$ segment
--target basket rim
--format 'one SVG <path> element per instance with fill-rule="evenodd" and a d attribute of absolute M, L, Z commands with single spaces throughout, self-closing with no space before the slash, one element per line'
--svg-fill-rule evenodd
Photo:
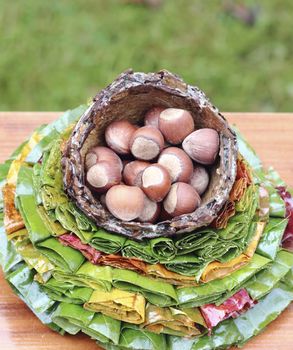
<path fill-rule="evenodd" d="M 165 70 L 154 73 L 144 73 L 127 70 L 94 97 L 93 101 L 77 123 L 65 147 L 62 158 L 63 181 L 66 192 L 80 209 L 99 226 L 109 231 L 137 240 L 166 236 L 180 235 L 210 224 L 227 200 L 236 176 L 236 164 L 238 151 L 236 135 L 223 115 L 211 104 L 206 96 L 199 88 L 187 84 L 178 76 Z M 167 221 L 160 222 L 156 224 L 142 223 L 136 221 L 130 222 L 121 221 L 110 214 L 94 196 L 85 183 L 84 168 L 82 162 L 81 151 L 89 134 L 96 126 L 96 121 L 102 113 L 110 104 L 118 101 L 129 92 L 150 88 L 155 88 L 173 96 L 189 100 L 198 107 L 198 112 L 208 111 L 222 124 L 226 134 L 220 132 L 220 148 L 219 167 L 215 170 L 219 172 L 219 183 L 218 190 L 213 198 L 192 213 L 179 216 Z"/>

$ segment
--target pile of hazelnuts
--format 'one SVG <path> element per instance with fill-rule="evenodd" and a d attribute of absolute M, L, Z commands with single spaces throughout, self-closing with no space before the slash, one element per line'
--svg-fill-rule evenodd
<path fill-rule="evenodd" d="M 214 163 L 219 152 L 219 136 L 216 130 L 209 128 L 203 128 L 195 130 L 194 120 L 190 112 L 186 110 L 174 108 L 153 107 L 144 116 L 144 126 L 140 127 L 131 123 L 127 120 L 118 120 L 111 123 L 105 130 L 105 140 L 108 147 L 98 146 L 94 147 L 87 153 L 85 161 L 87 185 L 98 195 L 102 204 L 106 206 L 113 216 L 124 221 L 136 221 L 154 223 L 192 212 L 200 205 L 202 195 L 207 189 L 209 182 L 209 174 L 204 165 L 210 165 Z"/>

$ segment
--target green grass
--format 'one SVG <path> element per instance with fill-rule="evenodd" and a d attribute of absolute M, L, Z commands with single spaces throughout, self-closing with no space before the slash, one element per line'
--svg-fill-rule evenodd
<path fill-rule="evenodd" d="M 292 22 L 293 0 L 274 0 L 258 1 L 260 8 L 258 19 L 254 26 L 249 27 L 225 14 L 223 10 L 224 1 L 200 0 L 165 0 L 163 6 L 156 10 L 141 6 L 126 4 L 121 0 L 49 0 L 0 0 L 0 110 L 62 110 L 81 104 L 113 80 L 122 71 L 131 67 L 135 70 L 144 71 L 154 71 L 165 68 L 179 74 L 189 83 L 197 85 L 207 93 L 213 103 L 222 110 L 237 111 L 292 111 L 293 89 L 293 27 Z M 248 4 L 257 2 L 242 0 Z"/>

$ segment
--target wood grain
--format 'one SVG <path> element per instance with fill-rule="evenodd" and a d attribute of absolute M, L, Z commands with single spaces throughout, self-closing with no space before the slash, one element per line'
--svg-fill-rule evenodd
<path fill-rule="evenodd" d="M 95 342 L 82 335 L 73 336 L 67 335 L 63 337 L 42 325 L 21 300 L 16 297 L 4 279 L 0 271 L 0 349 L 10 350 L 15 349 L 37 350 L 41 349 L 52 350 L 74 350 L 81 349 L 86 350 L 99 349 Z M 282 177 L 289 185 L 293 187 L 293 114 L 245 113 L 225 113 L 228 120 L 236 125 L 255 149 L 263 161 L 265 166 L 272 165 L 278 170 Z M 30 135 L 34 128 L 41 124 L 51 122 L 59 116 L 62 112 L 1 112 L 0 117 L 0 141 L 1 145 L 0 162 L 4 161 L 17 146 Z M 250 341 L 243 349 L 248 350 L 266 350 L 270 349 L 291 350 L 293 342 L 293 304 L 261 334 Z"/>

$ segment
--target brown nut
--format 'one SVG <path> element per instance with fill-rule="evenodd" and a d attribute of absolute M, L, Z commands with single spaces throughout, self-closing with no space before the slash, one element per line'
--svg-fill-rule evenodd
<path fill-rule="evenodd" d="M 138 187 L 134 186 L 121 185 L 117 185 L 110 188 L 106 195 L 106 205 L 111 214 L 117 218 L 124 221 L 131 221 L 139 217 L 142 213 L 144 205 L 144 200 L 145 196 L 142 190 Z"/>
<path fill-rule="evenodd" d="M 196 190 L 199 195 L 202 195 L 206 190 L 208 186 L 209 182 L 209 175 L 207 171 L 203 166 L 197 165 L 194 168 L 193 173 L 189 182 L 190 185 Z"/>
<path fill-rule="evenodd" d="M 139 221 L 143 222 L 147 222 L 152 223 L 156 222 L 160 214 L 161 204 L 153 201 L 151 201 L 145 194 L 144 202 L 144 206 L 143 210 L 141 214 L 138 218 Z"/>
<path fill-rule="evenodd" d="M 191 185 L 181 182 L 177 182 L 171 186 L 171 188 L 168 194 L 163 203 L 163 206 L 166 212 L 172 217 L 179 216 L 185 214 L 191 213 L 199 206 L 201 201 L 200 197 L 196 191 Z"/>
<path fill-rule="evenodd" d="M 159 122 L 159 128 L 166 140 L 168 142 L 172 144 L 180 144 L 184 139 L 188 135 L 194 130 L 194 121 L 191 113 L 186 110 L 173 108 L 168 108 L 160 113 Z"/>
<path fill-rule="evenodd" d="M 182 146 L 186 153 L 194 160 L 199 163 L 207 165 L 213 164 L 218 154 L 219 150 L 219 136 L 217 131 L 213 129 L 209 128 L 204 128 L 195 131 L 186 137 L 183 142 Z"/>
<path fill-rule="evenodd" d="M 151 165 L 151 163 L 143 161 L 135 160 L 136 161 L 132 161 L 125 165 L 123 172 L 123 178 L 126 184 L 128 185 L 141 187 L 142 183 L 142 173 L 147 167 Z"/>
<path fill-rule="evenodd" d="M 158 202 L 162 201 L 169 191 L 171 186 L 171 179 L 169 174 L 167 170 L 159 164 L 156 163 L 151 165 L 144 170 L 142 174 L 142 188 L 145 194 L 153 201 Z"/>
<path fill-rule="evenodd" d="M 110 163 L 114 166 L 116 166 L 120 167 L 120 171 L 122 171 L 122 166 L 123 168 L 122 162 L 118 155 L 113 151 L 110 148 L 101 146 L 96 146 L 91 149 L 87 154 L 85 158 L 85 162 L 86 170 L 87 170 L 99 162 L 104 161 Z"/>
<path fill-rule="evenodd" d="M 158 163 L 167 169 L 170 175 L 172 183 L 177 182 L 189 182 L 192 174 L 193 169 L 193 165 L 192 161 L 188 155 L 181 149 L 177 147 L 168 147 L 162 151 L 158 159 Z"/>
<path fill-rule="evenodd" d="M 120 183 L 122 177 L 120 167 L 114 166 L 110 163 L 105 161 L 101 161 L 94 165 L 87 171 L 86 178 L 87 182 L 91 188 L 95 191 L 99 193 L 103 193 L 107 191 L 111 187 Z"/>
<path fill-rule="evenodd" d="M 164 138 L 159 130 L 151 126 L 145 126 L 140 128 L 133 134 L 130 143 L 131 154 L 138 159 L 145 160 L 151 160 L 157 157 L 163 148 L 164 146 Z"/>
<path fill-rule="evenodd" d="M 159 127 L 159 121 L 160 113 L 167 108 L 162 107 L 154 107 L 149 110 L 148 110 L 146 114 L 145 113 L 144 124 L 147 126 L 152 126 L 158 129 Z"/>
<path fill-rule="evenodd" d="M 105 139 L 108 146 L 112 149 L 119 154 L 130 154 L 130 148 L 129 143 L 131 138 L 133 134 L 137 129 L 137 127 L 126 120 L 121 120 L 119 121 L 114 121 L 106 128 L 105 133 Z"/>

